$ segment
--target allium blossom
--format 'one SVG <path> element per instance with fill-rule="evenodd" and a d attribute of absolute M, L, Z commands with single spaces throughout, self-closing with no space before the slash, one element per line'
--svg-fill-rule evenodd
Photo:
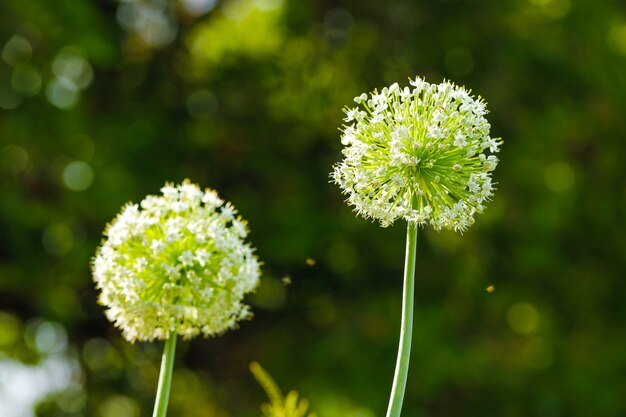
<path fill-rule="evenodd" d="M 489 137 L 490 125 L 484 116 L 487 112 L 484 101 L 471 96 L 469 91 L 450 82 L 431 85 L 419 77 L 409 82 L 412 87 L 401 88 L 397 83 L 370 94 L 363 94 L 353 99 L 360 107 L 343 109 L 346 115 L 341 137 L 345 159 L 334 167 L 333 179 L 348 196 L 347 200 L 362 217 L 377 219 L 384 227 L 401 218 L 413 224 L 422 225 L 430 224 L 435 230 L 450 229 L 462 232 L 474 223 L 474 214 L 482 212 L 485 204 L 492 196 L 494 189 L 491 174 L 499 161 L 496 155 L 502 140 Z"/>
<path fill-rule="evenodd" d="M 212 189 L 203 190 L 187 181 L 180 185 L 165 184 L 161 196 L 148 196 L 139 204 L 128 204 L 109 225 L 105 232 L 106 239 L 98 250 L 93 262 L 93 275 L 97 286 L 101 291 L 99 302 L 107 307 L 106 316 L 123 331 L 124 338 L 132 342 L 136 341 L 165 340 L 174 332 L 186 339 L 199 335 L 214 336 L 236 326 L 236 321 L 250 317 L 249 307 L 242 303 L 243 295 L 255 289 L 259 281 L 260 267 L 252 247 L 244 241 L 247 235 L 247 226 L 230 203 L 225 203 Z"/>

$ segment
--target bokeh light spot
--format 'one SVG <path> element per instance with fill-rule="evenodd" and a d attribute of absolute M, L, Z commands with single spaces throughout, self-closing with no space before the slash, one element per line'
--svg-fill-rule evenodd
<path fill-rule="evenodd" d="M 530 0 L 533 5 L 538 6 L 542 13 L 546 16 L 553 19 L 558 19 L 563 17 L 569 12 L 571 7 L 570 0 Z"/>
<path fill-rule="evenodd" d="M 275 10 L 280 8 L 283 6 L 284 0 L 253 0 L 254 6 L 260 10 L 268 11 L 273 10 Z"/>
<path fill-rule="evenodd" d="M 18 36 L 13 36 L 5 45 L 2 51 L 2 59 L 7 65 L 14 66 L 22 62 L 26 62 L 31 58 L 32 52 L 32 46 L 25 38 Z"/>
<path fill-rule="evenodd" d="M 22 172 L 28 168 L 30 158 L 26 150 L 20 146 L 16 145 L 9 145 L 0 150 L 0 163 L 3 168 L 15 174 Z"/>
<path fill-rule="evenodd" d="M 574 171 L 570 165 L 564 162 L 556 162 L 546 167 L 544 174 L 544 180 L 547 187 L 554 191 L 559 192 L 566 191 L 572 187 L 574 183 L 575 177 Z"/>
<path fill-rule="evenodd" d="M 82 353 L 83 359 L 88 368 L 96 372 L 106 369 L 110 366 L 110 361 L 109 361 L 111 349 L 111 345 L 106 339 L 98 338 L 93 338 L 85 343 Z"/>
<path fill-rule="evenodd" d="M 57 395 L 56 402 L 60 410 L 70 415 L 77 415 L 85 408 L 87 401 L 87 394 L 83 388 L 75 384 L 70 388 Z"/>
<path fill-rule="evenodd" d="M 24 335 L 25 340 L 28 346 L 40 353 L 44 355 L 56 354 L 62 352 L 67 348 L 68 342 L 67 332 L 60 324 L 37 318 L 32 320 L 26 324 Z"/>
<path fill-rule="evenodd" d="M 224 3 L 222 7 L 222 11 L 224 16 L 229 20 L 237 22 L 242 20 L 249 16 L 253 9 L 253 5 L 252 1 L 248 0 L 232 0 Z"/>
<path fill-rule="evenodd" d="M 214 8 L 217 0 L 181 0 L 181 4 L 186 13 L 192 16 L 196 17 L 205 14 Z"/>
<path fill-rule="evenodd" d="M 94 177 L 94 172 L 90 165 L 82 161 L 74 161 L 69 163 L 63 171 L 63 184 L 69 189 L 73 191 L 82 191 L 88 189 L 92 184 Z"/>
<path fill-rule="evenodd" d="M 11 85 L 14 90 L 24 96 L 32 96 L 37 94 L 41 90 L 42 80 L 39 70 L 34 66 L 26 64 L 19 64 L 13 70 L 11 78 Z"/>
<path fill-rule="evenodd" d="M 56 78 L 49 82 L 46 91 L 46 95 L 51 104 L 62 109 L 69 109 L 75 106 L 78 101 L 79 95 L 79 88 L 72 82 L 65 78 L 58 79 Z"/>
<path fill-rule="evenodd" d="M 42 236 L 42 243 L 46 251 L 53 255 L 60 256 L 64 255 L 70 251 L 74 243 L 74 237 L 70 228 L 64 224 L 52 224 L 45 229 Z"/>
<path fill-rule="evenodd" d="M 337 46 L 342 43 L 345 38 L 346 38 L 354 23 L 354 18 L 347 10 L 340 8 L 336 8 L 327 13 L 324 19 L 324 24 L 326 36 L 329 42 Z"/>
<path fill-rule="evenodd" d="M 221 9 L 223 13 L 198 25 L 190 34 L 187 41 L 193 59 L 202 64 L 207 63 L 217 64 L 223 61 L 224 57 L 242 55 L 253 57 L 263 57 L 276 52 L 283 46 L 285 35 L 282 23 L 281 10 L 282 2 L 276 2 L 276 7 L 268 8 L 262 8 L 264 4 L 255 2 L 251 0 L 238 0 L 224 3 Z"/>
<path fill-rule="evenodd" d="M 611 28 L 608 34 L 607 39 L 609 46 L 617 53 L 622 55 L 626 55 L 626 24 L 622 23 L 623 24 L 614 24 Z"/>
<path fill-rule="evenodd" d="M 20 322 L 18 318 L 14 315 L 9 313 L 4 312 L 0 312 L 0 347 L 5 346 L 11 345 L 16 341 L 20 334 Z"/>
<path fill-rule="evenodd" d="M 52 64 L 52 69 L 55 76 L 60 79 L 66 79 L 80 89 L 86 88 L 93 81 L 93 71 L 90 65 L 80 52 L 72 48 L 65 48 L 59 52 Z"/>
<path fill-rule="evenodd" d="M 539 314 L 536 308 L 532 304 L 525 302 L 521 302 L 515 304 L 509 308 L 507 316 L 509 327 L 514 331 L 520 334 L 529 334 L 536 330 L 539 322 Z"/>
<path fill-rule="evenodd" d="M 77 293 L 74 288 L 66 285 L 56 285 L 48 290 L 47 307 L 52 314 L 59 319 L 65 318 L 70 319 L 81 313 L 81 308 Z M 82 233 L 74 227 L 72 230 L 73 236 L 73 245 L 79 245 L 84 238 L 84 234 Z"/>
<path fill-rule="evenodd" d="M 139 417 L 139 407 L 137 403 L 134 399 L 125 396 L 115 395 L 107 398 L 99 407 L 99 415 L 102 417 Z"/>
<path fill-rule="evenodd" d="M 120 5 L 117 14 L 117 19 L 120 25 L 127 31 L 140 37 L 143 42 L 154 48 L 162 47 L 170 43 L 176 36 L 177 32 L 177 28 L 176 24 L 165 10 L 167 6 L 168 2 L 155 2 L 147 3 L 131 0 Z"/>
<path fill-rule="evenodd" d="M 35 345 L 38 351 L 41 352 L 50 354 L 59 352 L 65 349 L 67 345 L 67 334 L 64 328 L 59 323 L 43 322 L 37 328 L 35 336 Z"/>
<path fill-rule="evenodd" d="M 84 400 L 77 404 L 66 404 L 68 400 L 81 395 L 81 370 L 72 350 L 68 347 L 66 330 L 60 325 L 40 318 L 36 318 L 29 321 L 24 327 L 23 339 L 27 347 L 21 346 L 18 352 L 18 356 L 31 356 L 29 362 L 36 358 L 36 363 L 24 363 L 9 356 L 0 355 L 0 417 L 30 417 L 43 414 L 39 408 L 42 401 L 55 400 L 62 411 L 77 411 L 84 406 Z M 32 357 L 31 351 L 39 352 L 38 356 Z M 62 413 L 62 415 L 78 415 Z"/>

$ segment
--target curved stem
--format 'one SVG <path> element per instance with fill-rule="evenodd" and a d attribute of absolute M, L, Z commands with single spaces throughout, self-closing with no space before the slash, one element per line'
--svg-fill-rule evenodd
<path fill-rule="evenodd" d="M 414 285 L 417 239 L 417 225 L 408 224 L 407 231 L 407 237 L 405 259 L 403 296 L 401 325 L 399 346 L 395 372 L 388 409 L 386 417 L 400 417 L 409 367 L 413 321 L 414 293 Z"/>
<path fill-rule="evenodd" d="M 157 391 L 153 415 L 153 417 L 164 417 L 166 416 L 173 370 L 175 352 L 177 335 L 173 332 L 165 343 L 164 352 L 163 352 L 159 378 Z"/>

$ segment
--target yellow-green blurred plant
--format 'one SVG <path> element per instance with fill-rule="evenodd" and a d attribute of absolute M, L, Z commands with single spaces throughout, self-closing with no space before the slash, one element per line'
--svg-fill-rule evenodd
<path fill-rule="evenodd" d="M 317 417 L 315 413 L 308 413 L 309 403 L 306 399 L 300 399 L 297 391 L 293 390 L 288 393 L 285 398 L 280 389 L 272 377 L 256 362 L 250 363 L 250 370 L 255 378 L 263 388 L 271 402 L 262 404 L 261 409 L 263 417 Z"/>

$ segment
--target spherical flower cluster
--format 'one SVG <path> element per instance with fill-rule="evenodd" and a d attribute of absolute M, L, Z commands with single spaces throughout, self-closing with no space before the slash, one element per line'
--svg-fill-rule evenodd
<path fill-rule="evenodd" d="M 124 338 L 132 342 L 137 341 L 163 340 L 175 333 L 186 339 L 202 334 L 206 336 L 218 335 L 235 326 L 237 321 L 250 316 L 249 307 L 242 303 L 243 295 L 255 289 L 259 281 L 260 268 L 251 246 L 244 242 L 248 232 L 245 221 L 240 218 L 232 205 L 221 200 L 215 191 L 208 189 L 204 191 L 187 181 L 178 186 L 167 184 L 161 189 L 163 196 L 148 196 L 138 205 L 129 203 L 110 224 L 105 233 L 106 239 L 98 250 L 93 262 L 93 275 L 97 286 L 101 291 L 99 301 L 107 307 L 106 316 L 123 331 Z"/>
<path fill-rule="evenodd" d="M 348 196 L 347 200 L 361 216 L 379 220 L 384 227 L 400 218 L 417 225 L 430 224 L 435 230 L 452 229 L 462 232 L 474 223 L 474 214 L 482 212 L 486 201 L 490 200 L 494 189 L 491 174 L 498 162 L 496 154 L 502 141 L 489 137 L 490 125 L 484 117 L 487 112 L 482 99 L 472 97 L 468 91 L 449 82 L 431 85 L 419 77 L 409 82 L 412 87 L 401 88 L 397 83 L 369 95 L 363 94 L 353 100 L 362 107 L 344 109 L 346 116 L 341 138 L 345 159 L 334 167 L 333 179 Z"/>

